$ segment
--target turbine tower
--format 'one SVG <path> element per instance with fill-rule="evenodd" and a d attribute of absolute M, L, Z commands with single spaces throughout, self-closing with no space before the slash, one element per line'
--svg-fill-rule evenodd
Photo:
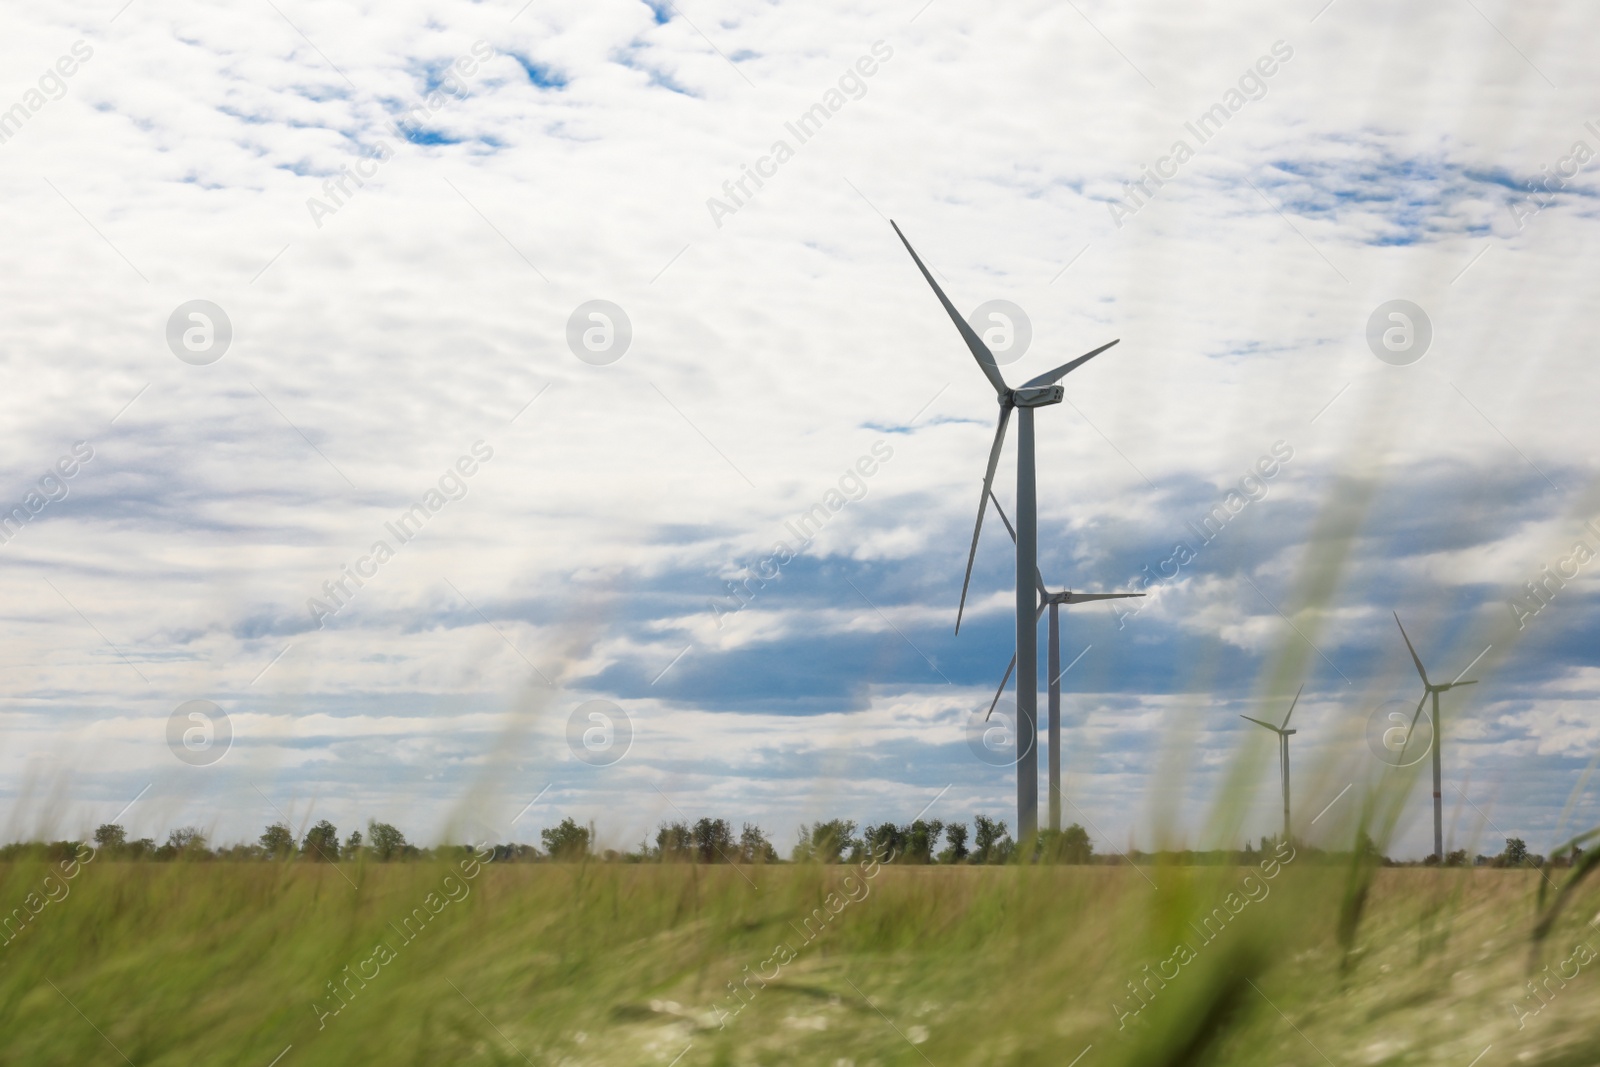
<path fill-rule="evenodd" d="M 1060 666 L 1060 643 L 1059 608 L 1063 605 L 1127 598 L 1143 597 L 1147 594 L 1119 593 L 1075 593 L 1069 590 L 1050 593 L 1037 569 L 1035 575 L 1041 599 L 1035 621 L 1049 609 L 1048 639 L 1048 681 L 1047 722 L 1049 757 L 1048 780 L 1048 828 L 1053 831 L 1060 831 L 1061 785 L 1060 703 L 1061 695 L 1060 679 L 1064 672 Z M 1014 653 L 985 719 L 990 718 L 1018 660 Z M 1015 544 L 1017 534 L 991 490 L 990 499 Z"/>
<path fill-rule="evenodd" d="M 996 432 L 989 455 L 977 519 L 966 568 L 956 626 L 957 634 L 982 524 L 1012 409 L 1018 412 L 1017 484 L 1016 619 L 1018 660 L 1017 739 L 1018 840 L 1023 843 L 1037 834 L 1037 612 L 1035 589 L 1037 549 L 1034 409 L 1061 403 L 1065 389 L 1056 383 L 1065 375 L 1114 344 L 1115 340 L 1012 389 L 1004 380 L 994 355 L 957 311 L 892 219 L 890 223 L 951 319 L 996 393 L 1000 410 Z"/>
<path fill-rule="evenodd" d="M 1286 727 L 1303 689 L 1303 684 L 1296 694 L 1281 726 L 1274 726 L 1267 722 L 1248 716 L 1241 717 L 1272 731 L 1279 736 L 1284 821 L 1283 842 L 1290 843 L 1290 769 L 1288 747 L 1288 737 L 1298 731 Z"/>
<path fill-rule="evenodd" d="M 1407 743 L 1426 702 L 1432 697 L 1432 713 L 1433 751 L 1432 755 L 1434 854 L 1442 865 L 1444 858 L 1442 831 L 1442 791 L 1441 756 L 1442 738 L 1440 720 L 1439 694 L 1458 686 L 1477 684 L 1476 680 L 1462 681 L 1458 678 L 1450 683 L 1436 684 L 1430 682 L 1420 659 L 1395 612 L 1395 618 L 1425 688 L 1405 737 Z M 1404 745 L 1400 756 L 1403 762 Z"/>

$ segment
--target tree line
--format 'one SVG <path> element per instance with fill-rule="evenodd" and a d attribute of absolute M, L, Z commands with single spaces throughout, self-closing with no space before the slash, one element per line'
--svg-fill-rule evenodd
<path fill-rule="evenodd" d="M 934 820 L 859 825 L 855 820 L 836 819 L 800 825 L 788 863 L 857 864 L 869 858 L 896 864 L 983 865 L 1029 862 L 1076 864 L 1138 862 L 1198 865 L 1253 863 L 1257 854 L 1248 841 L 1242 850 L 1131 852 L 1124 855 L 1096 856 L 1087 832 L 1076 823 L 1061 831 L 1041 831 L 1029 850 L 1013 841 L 1005 821 L 978 814 L 971 826 Z M 189 860 L 345 862 L 395 862 L 454 855 L 468 845 L 427 848 L 414 845 L 394 825 L 369 819 L 365 833 L 355 829 L 342 839 L 333 823 L 322 819 L 298 837 L 285 821 L 268 824 L 255 842 L 213 847 L 204 832 L 191 825 L 172 830 L 162 845 L 149 838 L 130 839 L 123 825 L 101 824 L 91 836 L 98 856 L 109 859 L 162 861 Z M 539 832 L 541 848 L 519 842 L 479 847 L 498 862 L 570 861 L 724 863 L 752 864 L 785 862 L 760 826 L 745 821 L 736 835 L 727 819 L 705 818 L 661 823 L 652 843 L 647 837 L 632 851 L 597 850 L 594 824 L 582 825 L 569 817 Z M 1547 857 L 1530 853 L 1522 838 L 1509 838 L 1501 854 L 1469 857 L 1465 850 L 1450 852 L 1443 866 L 1543 867 Z M 78 842 L 18 843 L 0 847 L 0 862 L 37 854 L 49 859 L 74 855 Z M 1438 865 L 1432 855 L 1418 864 L 1403 864 L 1384 855 L 1364 834 L 1361 848 L 1378 866 Z M 1570 867 L 1583 852 L 1576 846 L 1548 861 L 1550 866 Z M 1261 837 L 1262 854 L 1275 847 L 1276 837 Z M 1295 842 L 1316 857 L 1323 851 Z"/>

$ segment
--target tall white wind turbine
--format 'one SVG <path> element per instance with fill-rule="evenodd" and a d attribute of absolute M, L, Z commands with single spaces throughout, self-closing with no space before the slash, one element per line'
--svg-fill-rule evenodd
<path fill-rule="evenodd" d="M 1281 774 L 1283 798 L 1283 817 L 1284 821 L 1283 840 L 1287 844 L 1290 840 L 1290 771 L 1288 739 L 1296 730 L 1288 729 L 1287 725 L 1303 689 L 1303 684 L 1296 694 L 1281 726 L 1275 726 L 1270 723 L 1248 716 L 1240 716 L 1275 733 L 1279 736 Z"/>
<path fill-rule="evenodd" d="M 1017 781 L 1019 841 L 1027 841 L 1037 835 L 1037 604 L 1035 588 L 1037 545 L 1034 409 L 1061 403 L 1065 389 L 1056 383 L 1067 374 L 1114 344 L 1115 340 L 1013 388 L 1006 383 L 993 354 L 950 301 L 896 224 L 890 223 L 936 295 L 996 393 L 1000 410 L 996 432 L 988 459 L 975 529 L 966 568 L 956 625 L 957 634 L 983 520 L 1012 409 L 1018 412 L 1017 484 L 1016 619 L 1018 661 Z"/>
<path fill-rule="evenodd" d="M 1476 680 L 1461 681 L 1459 677 L 1450 683 L 1438 684 L 1430 682 L 1421 660 L 1411 643 L 1396 613 L 1397 624 L 1425 688 L 1405 737 L 1407 743 L 1426 702 L 1432 698 L 1432 750 L 1434 854 L 1442 865 L 1444 858 L 1442 831 L 1442 786 L 1441 755 L 1442 741 L 1439 694 L 1455 687 L 1476 684 Z M 1405 753 L 1402 745 L 1402 761 Z"/>

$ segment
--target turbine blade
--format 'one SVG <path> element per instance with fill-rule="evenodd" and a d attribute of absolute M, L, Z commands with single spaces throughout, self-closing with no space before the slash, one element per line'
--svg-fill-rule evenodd
<path fill-rule="evenodd" d="M 1413 660 L 1425 685 L 1430 685 L 1424 668 L 1422 663 L 1410 641 L 1398 617 L 1397 613 L 1395 613 L 1395 618 Z"/>
<path fill-rule="evenodd" d="M 996 433 L 988 460 L 979 508 L 965 573 L 955 630 L 958 634 L 969 584 L 984 515 L 992 492 L 993 481 L 1003 445 L 1005 432 L 1009 419 L 1010 407 L 1002 407 Z"/>
<path fill-rule="evenodd" d="M 1249 716 L 1241 715 L 1240 717 L 1264 727 L 1276 733 L 1281 733 L 1279 728 L 1269 723 Z"/>
<path fill-rule="evenodd" d="M 1296 695 L 1286 716 L 1280 729 L 1286 729 L 1289 721 L 1294 709 L 1297 704 L 1299 697 L 1303 691 L 1303 683 Z"/>
<path fill-rule="evenodd" d="M 896 224 L 891 219 L 891 225 L 904 244 L 920 271 L 933 289 L 978 363 L 980 368 L 1000 395 L 1004 396 L 1010 391 L 1004 380 L 994 356 L 968 323 L 957 311 Z"/>
<path fill-rule="evenodd" d="M 1009 681 L 1012 672 L 1015 668 L 1016 664 L 1016 656 L 1014 652 L 1001 683 L 997 690 L 994 698 L 988 711 L 985 716 L 985 721 L 988 721 L 994 710 Z"/>
<path fill-rule="evenodd" d="M 1449 683 L 1442 687 L 1440 687 L 1442 692 L 1455 687 L 1478 684 L 1478 680 L 1468 680 Z"/>
<path fill-rule="evenodd" d="M 1069 593 L 1065 602 L 1069 604 L 1127 598 L 1139 598 L 1148 594 L 1118 593 Z"/>
<path fill-rule="evenodd" d="M 1065 375 L 1104 351 L 1119 343 L 1121 339 L 1116 339 L 1073 360 L 1053 370 L 1040 375 L 1030 380 L 1024 384 L 1023 388 L 1052 385 Z"/>
<path fill-rule="evenodd" d="M 997 498 L 991 489 L 989 498 L 993 503 L 1015 546 L 1017 540 L 1016 532 L 1005 513 Z"/>
<path fill-rule="evenodd" d="M 988 500 L 992 501 L 1015 546 L 1017 542 L 1017 534 L 1003 510 L 997 497 L 991 489 Z M 1041 597 L 1048 597 L 1049 593 L 1042 579 L 1042 574 L 1036 566 L 1036 581 Z"/>
<path fill-rule="evenodd" d="M 1399 757 L 1402 766 L 1404 764 L 1405 747 L 1409 744 L 1409 739 L 1413 732 L 1422 710 L 1430 694 L 1430 690 L 1425 690 L 1423 697 L 1420 699 L 1417 708 L 1407 732 L 1405 741 L 1402 746 L 1402 750 Z"/>
<path fill-rule="evenodd" d="M 1017 657 L 1015 652 L 1009 662 L 1005 673 L 988 710 L 985 716 L 985 721 L 989 720 L 1007 684 L 1016 665 Z M 1044 615 L 1045 605 L 1041 605 L 1036 615 L 1036 622 Z"/>

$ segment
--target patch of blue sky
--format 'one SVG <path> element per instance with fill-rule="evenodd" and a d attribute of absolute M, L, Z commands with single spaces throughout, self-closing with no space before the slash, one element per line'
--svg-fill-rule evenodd
<path fill-rule="evenodd" d="M 685 87 L 681 86 L 668 75 L 656 70 L 649 70 L 649 85 L 656 87 L 665 88 L 672 92 L 689 97 L 698 97 L 698 94 Z"/>
<path fill-rule="evenodd" d="M 509 52 L 511 56 L 525 72 L 530 82 L 540 89 L 557 90 L 564 88 L 568 84 L 566 77 L 553 67 L 535 62 L 515 52 Z"/>
<path fill-rule="evenodd" d="M 462 139 L 454 137 L 437 130 L 428 128 L 401 126 L 400 128 L 406 140 L 413 144 L 428 146 L 448 145 L 461 143 Z"/>
<path fill-rule="evenodd" d="M 265 125 L 272 124 L 282 121 L 274 116 L 256 113 L 249 113 L 224 105 L 217 108 L 219 112 L 246 124 L 257 125 Z M 102 109 L 110 110 L 109 105 Z"/>
<path fill-rule="evenodd" d="M 1492 232 L 1488 218 L 1475 218 L 1468 205 L 1503 202 L 1507 190 L 1525 189 L 1527 184 L 1500 170 L 1471 168 L 1439 157 L 1400 157 L 1387 152 L 1367 160 L 1275 159 L 1260 181 L 1286 213 L 1341 222 L 1360 214 L 1376 217 L 1380 224 L 1366 228 L 1365 243 L 1380 246 L 1402 246 L 1464 234 L 1478 236 Z"/>
<path fill-rule="evenodd" d="M 290 162 L 275 164 L 276 168 L 286 170 L 300 177 L 323 177 L 336 172 L 325 168 L 318 168 L 305 159 Z"/>
<path fill-rule="evenodd" d="M 348 88 L 341 85 L 331 83 L 326 85 L 316 86 L 308 86 L 298 85 L 294 87 L 294 93 L 306 99 L 320 103 L 349 99 L 350 95 Z"/>
<path fill-rule="evenodd" d="M 951 416 L 933 416 L 920 419 L 915 423 L 900 424 L 876 422 L 863 422 L 860 427 L 882 433 L 890 433 L 903 435 L 915 433 L 919 430 L 930 427 L 956 424 L 961 425 L 979 425 L 993 428 L 993 419 L 989 420 Z"/>
<path fill-rule="evenodd" d="M 452 71 L 452 62 L 447 60 L 422 64 L 421 73 L 423 84 L 421 95 L 426 96 L 445 87 L 445 79 Z"/>
<path fill-rule="evenodd" d="M 695 93 L 674 81 L 671 76 L 654 67 L 641 63 L 636 59 L 636 55 L 644 46 L 638 43 L 633 43 L 626 48 L 618 50 L 612 57 L 617 63 L 631 70 L 635 70 L 647 75 L 649 85 L 667 89 L 672 92 L 691 97 L 699 97 Z"/>

